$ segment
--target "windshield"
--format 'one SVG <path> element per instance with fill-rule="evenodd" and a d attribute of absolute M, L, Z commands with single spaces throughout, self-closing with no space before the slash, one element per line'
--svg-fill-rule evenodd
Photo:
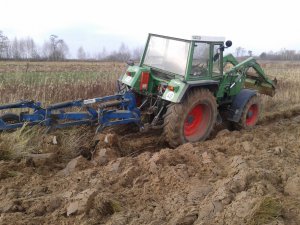
<path fill-rule="evenodd" d="M 176 40 L 170 39 L 163 37 L 151 36 L 149 42 L 147 50 L 144 61 L 145 65 L 157 68 L 162 70 L 167 71 L 184 76 L 186 71 L 187 62 L 190 43 L 186 41 Z"/>

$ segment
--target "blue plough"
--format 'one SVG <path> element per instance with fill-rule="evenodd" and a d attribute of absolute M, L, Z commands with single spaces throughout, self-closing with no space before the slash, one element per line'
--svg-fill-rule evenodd
<path fill-rule="evenodd" d="M 15 129 L 24 126 L 25 122 L 29 126 L 37 125 L 38 124 L 46 126 L 50 129 L 62 128 L 79 125 L 93 125 L 97 126 L 97 132 L 99 132 L 106 127 L 116 125 L 133 123 L 141 127 L 140 111 L 138 107 L 137 109 L 135 95 L 129 91 L 123 94 L 119 94 L 102 97 L 83 100 L 83 99 L 58 103 L 50 105 L 44 108 L 42 107 L 40 102 L 35 102 L 31 100 L 26 100 L 4 105 L 0 105 L 0 110 L 18 109 L 28 109 L 33 112 L 21 112 L 19 115 L 10 113 L 5 114 L 0 117 L 0 131 Z M 85 111 L 75 112 L 65 112 L 66 109 L 73 107 L 80 107 L 86 110 Z"/>

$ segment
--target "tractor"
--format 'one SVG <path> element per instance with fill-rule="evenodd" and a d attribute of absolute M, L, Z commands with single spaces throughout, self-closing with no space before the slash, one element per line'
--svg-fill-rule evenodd
<path fill-rule="evenodd" d="M 216 122 L 229 121 L 236 127 L 248 129 L 253 127 L 257 123 L 261 110 L 261 104 L 258 93 L 274 96 L 276 82 L 269 79 L 255 59 L 251 57 L 240 63 L 231 55 L 223 56 L 224 50 L 232 45 L 232 41 L 227 41 L 222 37 L 193 36 L 189 39 L 183 39 L 153 34 L 149 34 L 144 51 L 139 64 L 135 66 L 132 61 L 128 62 L 129 66 L 126 72 L 119 80 L 125 91 L 130 90 L 135 93 L 136 100 L 145 124 L 152 128 L 162 128 L 166 139 L 170 146 L 175 147 L 184 143 L 200 141 L 207 139 L 215 126 Z"/>
<path fill-rule="evenodd" d="M 255 59 L 251 57 L 239 63 L 231 53 L 223 57 L 224 50 L 232 45 L 232 41 L 227 41 L 222 37 L 195 36 L 185 39 L 153 34 L 149 34 L 139 65 L 134 65 L 134 61 L 128 61 L 128 67 L 118 80 L 118 90 L 116 95 L 86 99 L 82 99 L 53 104 L 43 108 L 41 103 L 30 100 L 22 100 L 18 102 L 0 105 L 0 110 L 5 110 L 17 108 L 29 108 L 32 112 L 22 112 L 18 115 L 10 113 L 5 114 L 0 117 L 0 130 L 9 130 L 22 127 L 25 123 L 30 126 L 39 124 L 44 125 L 52 129 L 61 128 L 77 125 L 96 125 L 99 133 L 106 127 L 124 124 L 136 124 L 143 131 L 150 129 L 162 129 L 166 140 L 172 148 L 187 142 L 193 142 L 202 141 L 208 138 L 216 124 L 226 121 L 238 128 L 251 129 L 257 124 L 261 110 L 261 104 L 258 93 L 273 96 L 276 88 L 276 80 L 270 80 Z M 86 109 L 86 112 L 70 112 L 64 108 L 79 107 Z"/>

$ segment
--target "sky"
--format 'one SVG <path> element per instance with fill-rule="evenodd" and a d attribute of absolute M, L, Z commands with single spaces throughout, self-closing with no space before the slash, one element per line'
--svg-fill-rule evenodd
<path fill-rule="evenodd" d="M 122 42 L 132 48 L 144 46 L 148 33 L 155 33 L 180 37 L 185 37 L 194 35 L 223 36 L 228 40 L 232 40 L 231 52 L 240 46 L 248 50 L 252 50 L 256 55 L 264 51 L 278 51 L 282 48 L 300 50 L 300 13 L 297 0 L 274 1 L 254 0 L 249 1 L 237 0 L 175 0 L 171 1 L 167 0 L 87 0 L 81 1 L 51 0 L 0 0 L 0 30 L 11 39 L 31 36 L 41 46 L 51 34 L 55 34 L 66 41 L 73 55 L 76 54 L 77 49 L 81 46 L 87 51 L 91 53 L 101 52 L 103 47 L 109 51 L 118 49 Z"/>

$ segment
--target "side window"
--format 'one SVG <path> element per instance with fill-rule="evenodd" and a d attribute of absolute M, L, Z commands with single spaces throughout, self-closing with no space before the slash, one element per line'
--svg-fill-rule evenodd
<path fill-rule="evenodd" d="M 220 56 L 220 53 L 218 56 L 218 52 L 219 54 L 220 52 L 219 48 L 222 46 L 218 45 L 214 45 L 213 60 L 213 67 L 212 71 L 213 75 L 217 76 L 221 74 Z"/>
<path fill-rule="evenodd" d="M 191 75 L 198 76 L 204 76 L 208 75 L 208 71 L 209 53 L 209 44 L 205 43 L 198 43 L 200 42 L 196 43 L 194 47 L 193 58 L 192 64 Z"/>

